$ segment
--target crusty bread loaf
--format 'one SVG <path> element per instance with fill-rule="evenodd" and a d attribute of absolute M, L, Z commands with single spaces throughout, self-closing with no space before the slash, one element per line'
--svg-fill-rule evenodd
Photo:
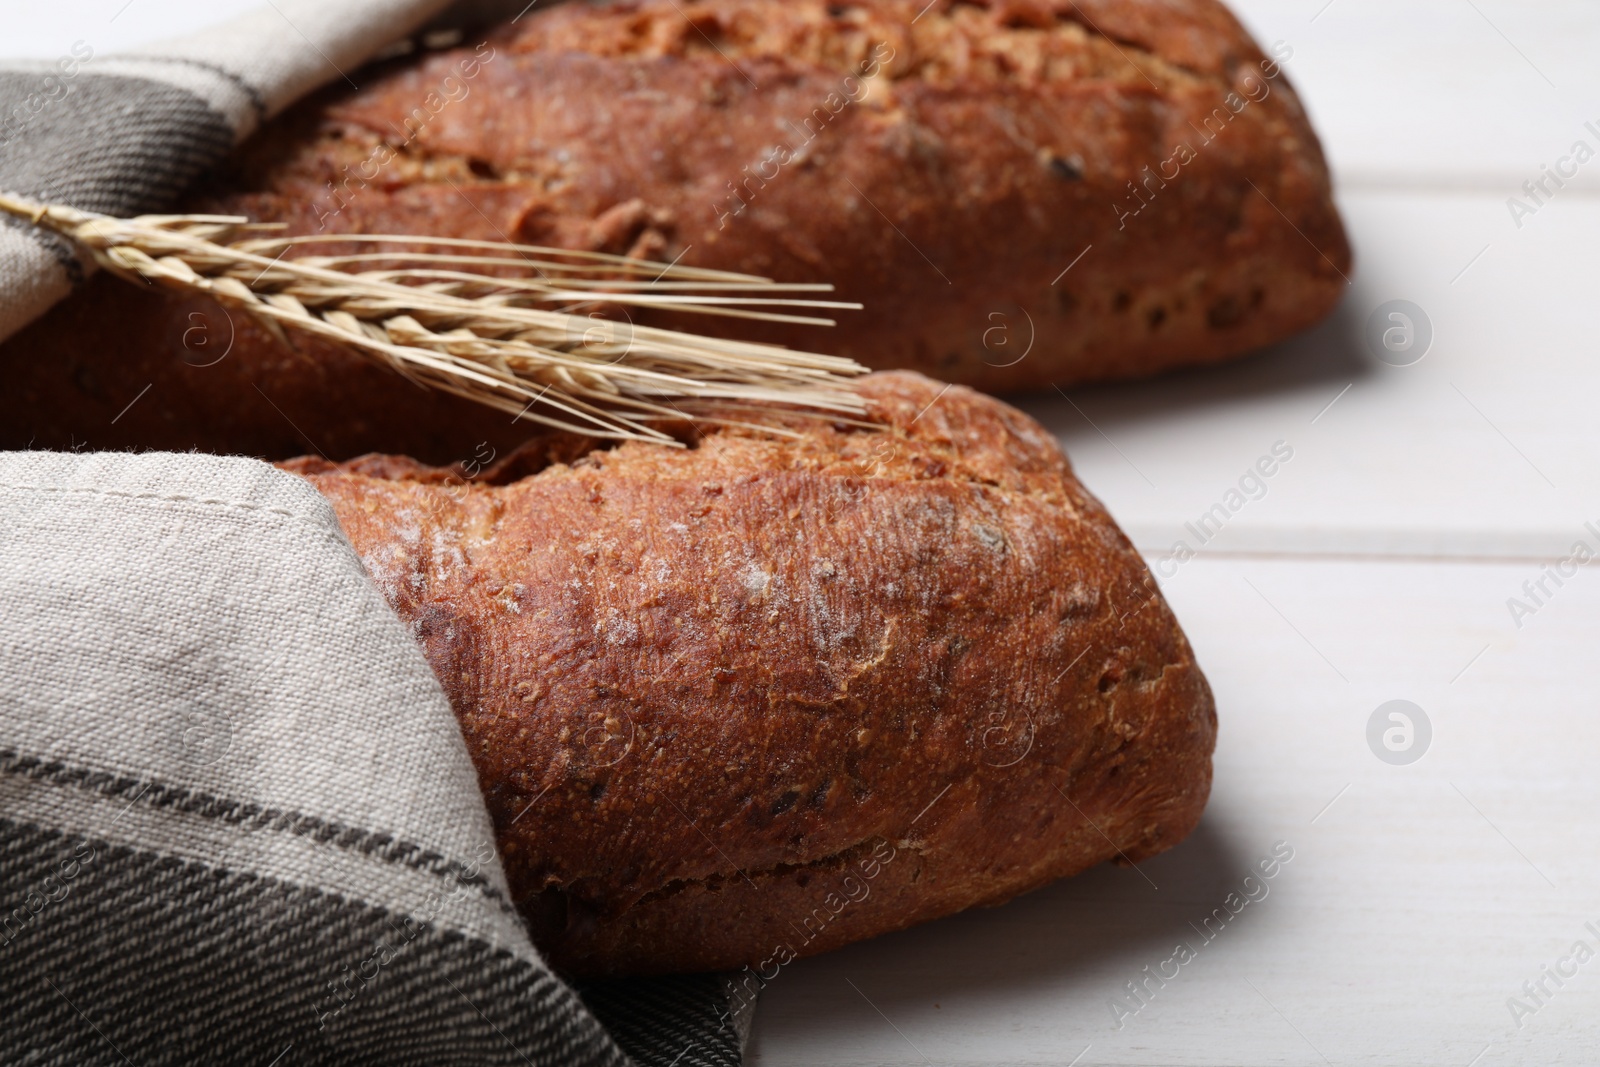
<path fill-rule="evenodd" d="M 1341 293 L 1350 258 L 1317 141 L 1284 74 L 1216 0 L 938 0 L 641 0 L 543 9 L 461 47 L 380 65 L 299 105 L 261 131 L 185 206 L 286 221 L 298 232 L 400 232 L 504 238 L 618 252 L 838 285 L 840 297 L 865 303 L 833 330 L 695 320 L 691 326 L 852 356 L 869 365 L 912 367 L 992 391 L 1126 377 L 1233 356 L 1283 337 L 1327 313 Z M 0 350 L 0 444 L 198 447 L 285 457 L 314 447 L 335 458 L 377 449 L 453 463 L 486 438 L 503 449 L 523 431 L 306 339 L 297 353 L 205 303 L 138 291 L 103 277 Z"/>
<path fill-rule="evenodd" d="M 1216 721 L 1210 689 L 1144 564 L 1041 427 L 1003 403 L 907 373 L 873 375 L 862 386 L 883 432 L 790 419 L 791 437 L 713 429 L 683 451 L 633 444 L 600 451 L 561 437 L 485 468 L 474 481 L 398 457 L 288 462 L 328 498 L 377 584 L 415 632 L 457 712 L 492 815 L 513 891 L 552 961 L 573 975 L 630 974 L 749 966 L 764 974 L 790 959 L 1023 892 L 1106 860 L 1135 861 L 1175 845 L 1197 822 L 1208 793 Z"/>

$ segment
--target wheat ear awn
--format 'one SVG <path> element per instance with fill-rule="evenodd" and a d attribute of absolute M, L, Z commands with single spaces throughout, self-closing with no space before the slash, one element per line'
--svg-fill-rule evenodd
<path fill-rule="evenodd" d="M 795 296 L 832 291 L 828 285 L 780 284 L 765 278 L 594 253 L 459 238 L 355 234 L 286 236 L 280 225 L 218 215 L 147 215 L 124 219 L 0 193 L 0 210 L 61 234 L 86 250 L 100 266 L 126 279 L 208 297 L 255 318 L 286 341 L 285 327 L 344 346 L 431 386 L 551 427 L 601 437 L 678 443 L 652 423 L 693 421 L 697 405 L 712 400 L 722 412 L 783 406 L 855 422 L 864 405 L 849 382 L 866 370 L 853 360 L 630 323 L 629 307 L 832 326 L 818 311 L 860 308 L 857 304 Z"/>

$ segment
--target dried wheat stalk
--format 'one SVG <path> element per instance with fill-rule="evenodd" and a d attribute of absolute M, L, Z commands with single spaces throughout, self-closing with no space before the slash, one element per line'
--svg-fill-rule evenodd
<path fill-rule="evenodd" d="M 152 215 L 123 219 L 1 194 L 0 209 L 55 231 L 86 248 L 100 265 L 124 278 L 205 295 L 256 318 L 282 338 L 285 326 L 332 341 L 385 363 L 415 380 L 552 427 L 596 436 L 677 443 L 650 423 L 693 418 L 696 402 L 715 401 L 719 408 L 793 407 L 853 420 L 864 409 L 848 380 L 866 369 L 847 359 L 644 326 L 597 316 L 596 308 L 655 308 L 776 321 L 831 325 L 833 320 L 771 309 L 859 308 L 857 304 L 798 298 L 788 294 L 831 291 L 827 285 L 784 285 L 754 276 L 641 261 L 618 256 L 464 239 L 395 235 L 282 236 L 279 224 L 257 224 L 236 216 Z M 303 254 L 330 243 L 376 246 L 380 251 L 324 256 Z"/>

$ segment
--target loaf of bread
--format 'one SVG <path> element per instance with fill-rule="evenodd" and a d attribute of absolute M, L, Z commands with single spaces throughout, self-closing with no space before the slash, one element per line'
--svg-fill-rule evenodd
<path fill-rule="evenodd" d="M 480 456 L 465 474 L 388 456 L 286 462 L 325 495 L 377 584 L 414 631 L 456 710 L 481 781 L 514 894 L 553 963 L 573 975 L 616 975 L 749 967 L 764 974 L 794 958 L 1018 894 L 1107 860 L 1132 863 L 1177 844 L 1197 822 L 1208 793 L 1216 722 L 1212 697 L 1185 638 L 1139 557 L 1098 502 L 1078 484 L 1056 442 L 1030 419 L 994 399 L 903 372 L 870 376 L 862 386 L 881 431 L 791 417 L 787 436 L 727 428 L 706 431 L 683 450 L 548 437 L 509 457 Z"/>
<path fill-rule="evenodd" d="M 384 62 L 306 101 L 266 126 L 182 207 L 287 222 L 296 233 L 384 232 L 508 239 L 630 254 L 838 286 L 838 297 L 864 303 L 832 329 L 652 319 L 849 356 L 873 367 L 909 367 L 992 391 L 1130 377 L 1227 358 L 1282 338 L 1322 317 L 1339 299 L 1351 261 L 1318 143 L 1280 65 L 1291 49 L 1263 53 L 1217 0 L 852 0 L 635 0 L 544 8 L 455 48 Z M 101 277 L 0 350 L 0 445 L 202 448 L 284 457 L 316 449 L 337 459 L 373 449 L 454 463 L 485 439 L 504 451 L 527 432 L 303 337 L 293 349 L 208 303 L 136 290 Z"/>

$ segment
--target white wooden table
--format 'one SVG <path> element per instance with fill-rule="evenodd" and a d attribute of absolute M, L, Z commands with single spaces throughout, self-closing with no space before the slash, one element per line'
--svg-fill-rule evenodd
<path fill-rule="evenodd" d="M 1505 202 L 1583 138 L 1600 150 L 1600 66 L 1600 7 L 1577 1 L 1514 4 L 1506 0 L 1247 0 L 1236 7 L 1263 43 L 1284 40 L 1295 50 L 1286 67 L 1324 135 L 1359 262 L 1341 313 L 1309 334 L 1233 367 L 1040 398 L 1024 405 L 1061 435 L 1082 476 L 1150 557 L 1216 691 L 1221 725 L 1213 799 L 1197 834 L 1138 872 L 1106 867 L 995 909 L 963 915 L 786 967 L 763 996 L 750 1059 L 761 1067 L 855 1064 L 1498 1065 L 1600 1062 L 1600 957 L 1578 963 L 1575 941 L 1600 954 L 1600 666 L 1600 573 L 1589 567 L 1563 578 L 1519 621 L 1506 606 L 1581 538 L 1599 552 L 1600 438 L 1600 319 L 1594 298 L 1600 225 L 1600 157 L 1517 226 Z M 101 53 L 214 20 L 255 0 L 68 0 L 25 10 L 7 48 L 50 58 L 82 38 Z M 1434 329 L 1428 356 L 1410 367 L 1381 364 L 1361 339 L 1368 314 L 1396 298 L 1420 305 Z M 1193 559 L 1177 565 L 1170 548 L 1277 441 L 1294 455 Z M 1426 755 L 1408 766 L 1380 761 L 1366 739 L 1372 712 L 1395 698 L 1414 702 L 1432 725 Z M 1281 840 L 1294 854 L 1212 941 L 1202 925 Z M 1145 968 L 1176 975 L 1138 1002 L 1125 998 Z M 1195 950 L 1188 963 L 1169 963 L 1179 941 Z"/>
<path fill-rule="evenodd" d="M 851 1064 L 1500 1065 L 1600 1062 L 1600 955 L 1557 984 L 1543 975 L 1581 939 L 1600 954 L 1600 572 L 1579 569 L 1517 625 L 1505 603 L 1582 537 L 1599 556 L 1600 434 L 1599 157 L 1517 227 L 1505 202 L 1583 138 L 1600 151 L 1600 64 L 1600 9 L 1593 4 L 1444 0 L 1250 0 L 1235 6 L 1260 40 L 1294 47 L 1287 69 L 1323 134 L 1358 258 L 1354 282 L 1335 320 L 1268 353 L 1223 369 L 1039 398 L 1023 406 L 1060 434 L 1081 475 L 1150 558 L 1216 692 L 1221 723 L 1213 799 L 1195 837 L 1138 873 L 1106 867 L 1015 901 L 792 965 L 762 998 L 753 1060 L 762 1067 Z M 1395 298 L 1415 302 L 1431 319 L 1435 341 L 1421 362 L 1398 368 L 1375 360 L 1361 336 L 1370 311 Z M 1280 440 L 1294 455 L 1192 560 L 1164 562 L 1186 530 Z M 1368 718 L 1391 699 L 1414 701 L 1433 725 L 1428 752 L 1413 765 L 1387 765 L 1367 745 Z M 1295 856 L 1212 942 L 1195 931 L 1281 839 Z M 1172 974 L 1135 1014 L 1110 1005 L 1147 968 Z M 1190 963 L 1167 964 L 1180 940 L 1197 949 Z M 1534 1002 L 1522 985 L 1543 980 L 1549 994 Z"/>

